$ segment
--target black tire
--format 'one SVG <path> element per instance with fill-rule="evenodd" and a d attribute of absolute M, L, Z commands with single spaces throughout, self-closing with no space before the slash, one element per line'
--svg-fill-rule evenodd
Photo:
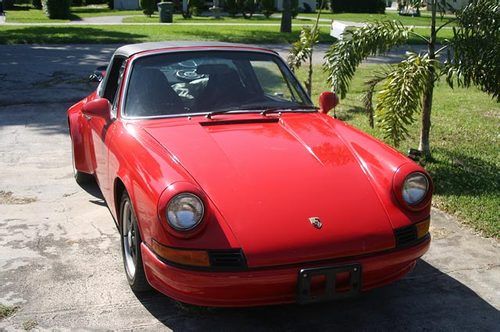
<path fill-rule="evenodd" d="M 133 205 L 127 192 L 122 193 L 120 205 L 119 222 L 121 238 L 121 249 L 125 272 L 129 285 L 134 292 L 147 292 L 153 290 L 147 280 L 145 275 L 140 246 L 142 242 Z M 133 264 L 133 270 L 130 264 Z"/>

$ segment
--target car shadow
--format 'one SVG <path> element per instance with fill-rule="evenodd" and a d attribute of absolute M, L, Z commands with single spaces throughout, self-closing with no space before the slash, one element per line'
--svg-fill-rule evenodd
<path fill-rule="evenodd" d="M 90 200 L 92 203 L 103 206 L 107 206 L 104 200 L 104 198 L 100 189 L 96 182 L 95 181 L 90 181 L 86 183 L 79 183 L 78 185 L 85 191 L 89 194 L 97 199 L 98 200 Z"/>
<path fill-rule="evenodd" d="M 250 308 L 210 308 L 189 306 L 178 303 L 159 293 L 153 293 L 146 295 L 137 295 L 139 300 L 149 312 L 167 327 L 173 330 L 225 330 L 252 331 L 327 330 L 447 330 L 496 330 L 500 321 L 500 312 L 465 285 L 420 259 L 414 271 L 403 279 L 391 285 L 368 292 L 357 298 L 348 300 L 310 305 L 284 305 Z"/>

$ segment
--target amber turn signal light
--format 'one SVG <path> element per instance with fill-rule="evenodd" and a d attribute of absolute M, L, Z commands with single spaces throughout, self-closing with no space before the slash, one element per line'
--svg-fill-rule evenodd
<path fill-rule="evenodd" d="M 430 222 L 430 218 L 427 219 L 419 223 L 415 224 L 417 231 L 417 238 L 419 239 L 423 237 L 429 233 Z"/>
<path fill-rule="evenodd" d="M 151 247 L 154 252 L 159 256 L 170 262 L 189 266 L 208 267 L 210 266 L 210 262 L 209 257 L 207 251 L 199 250 L 190 250 L 173 248 L 162 245 L 156 241 L 157 240 L 152 239 Z"/>

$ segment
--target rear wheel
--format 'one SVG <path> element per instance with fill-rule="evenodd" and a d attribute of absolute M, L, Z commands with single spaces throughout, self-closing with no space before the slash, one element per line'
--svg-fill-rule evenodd
<path fill-rule="evenodd" d="M 120 210 L 120 221 L 121 245 L 125 271 L 127 279 L 131 288 L 135 292 L 143 292 L 151 290 L 151 287 L 147 281 L 144 270 L 140 246 L 142 242 L 134 210 L 130 198 L 126 192 L 124 192 L 121 199 Z"/>

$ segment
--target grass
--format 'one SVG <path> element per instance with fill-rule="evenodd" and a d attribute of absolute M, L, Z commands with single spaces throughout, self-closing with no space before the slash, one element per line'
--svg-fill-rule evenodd
<path fill-rule="evenodd" d="M 432 118 L 431 146 L 434 160 L 425 164 L 426 169 L 431 173 L 435 186 L 434 206 L 454 215 L 485 235 L 500 238 L 500 216 L 498 208 L 500 204 L 500 156 L 499 152 L 500 112 L 500 105 L 489 96 L 475 88 L 465 89 L 459 88 L 451 89 L 443 80 L 436 85 Z M 382 132 L 378 128 L 373 129 L 369 127 L 367 114 L 362 111 L 362 101 L 363 83 L 378 67 L 374 65 L 362 65 L 357 72 L 348 95 L 338 108 L 338 117 L 378 138 L 383 138 Z M 321 66 L 315 66 L 313 100 L 317 100 L 320 92 L 329 90 L 326 80 L 326 76 L 321 70 Z M 404 153 L 410 148 L 418 148 L 418 136 L 419 124 L 418 119 L 410 131 L 410 137 L 401 144 L 400 151 Z M 301 69 L 297 72 L 300 78 L 305 78 L 305 71 Z"/>
<path fill-rule="evenodd" d="M 2 304 L 0 304 L 0 320 L 7 318 L 13 315 L 19 308 L 16 306 L 9 306 Z"/>
<path fill-rule="evenodd" d="M 291 43 L 297 40 L 302 26 L 295 23 L 292 33 L 284 34 L 279 32 L 279 26 L 211 26 L 208 30 L 206 26 L 173 25 L 135 26 L 109 25 L 103 26 L 97 25 L 73 26 L 0 26 L 0 44 L 64 44 L 133 43 L 149 41 L 178 40 L 209 40 L 244 43 L 266 44 Z M 329 35 L 329 27 L 320 27 L 320 43 L 331 43 L 335 40 Z M 451 37 L 451 30 L 441 30 L 438 40 Z M 413 36 L 409 44 L 422 44 L 422 40 Z M 427 32 L 424 28 L 415 30 L 423 35 Z"/>
<path fill-rule="evenodd" d="M 64 20 L 50 20 L 43 11 L 27 6 L 17 6 L 15 10 L 6 10 L 6 22 L 11 23 L 59 23 L 73 21 L 77 21 L 87 17 L 114 16 L 139 15 L 143 15 L 141 10 L 111 10 L 104 6 L 71 7 L 71 15 L 70 19 Z"/>
<path fill-rule="evenodd" d="M 430 13 L 424 11 L 420 17 L 401 16 L 394 12 L 387 11 L 386 14 L 373 14 L 351 13 L 344 13 L 336 14 L 328 12 L 322 12 L 321 18 L 326 19 L 338 20 L 342 21 L 363 22 L 371 22 L 383 20 L 393 20 L 400 21 L 402 24 L 412 26 L 430 26 L 431 22 L 431 17 Z M 439 25 L 448 21 L 448 19 L 452 17 L 448 15 L 443 18 L 438 16 L 437 24 Z M 315 13 L 299 13 L 299 17 L 307 17 L 314 18 L 318 15 Z M 451 27 L 454 24 L 450 24 Z"/>

